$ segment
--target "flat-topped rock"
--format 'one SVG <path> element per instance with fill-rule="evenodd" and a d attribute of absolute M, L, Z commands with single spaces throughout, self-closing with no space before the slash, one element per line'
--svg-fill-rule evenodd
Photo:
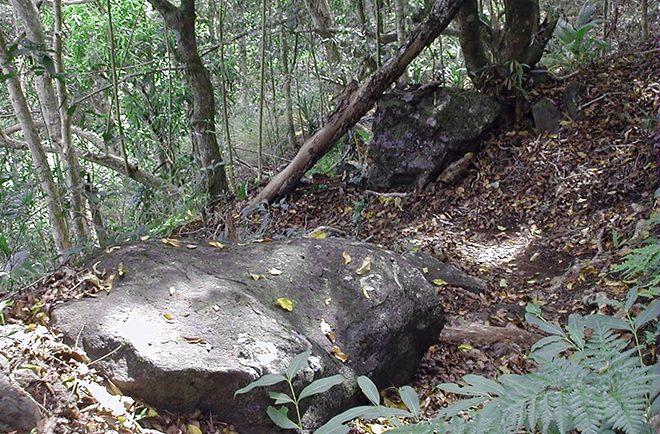
<path fill-rule="evenodd" d="M 119 268 L 125 269 L 124 277 L 116 276 L 110 292 L 56 306 L 52 314 L 53 323 L 69 341 L 79 340 L 92 360 L 101 359 L 95 364 L 124 391 L 156 406 L 176 411 L 203 410 L 233 424 L 245 433 L 277 433 L 264 412 L 270 400 L 263 389 L 234 399 L 234 392 L 263 374 L 283 372 L 291 358 L 302 351 L 312 350 L 310 366 L 302 372 L 306 380 L 341 373 L 350 380 L 313 400 L 303 416 L 311 428 L 320 424 L 356 397 L 355 377 L 366 374 L 382 387 L 401 384 L 411 379 L 425 350 L 438 339 L 444 320 L 434 289 L 419 269 L 398 254 L 364 243 L 331 238 L 325 240 L 303 239 L 218 248 L 200 244 L 197 248 L 175 247 L 156 242 L 127 245 L 97 258 L 96 269 L 115 274 Z M 321 322 L 333 326 L 336 337 L 334 344 L 323 332 Z M 293 301 L 293 311 L 287 311 L 276 303 L 280 297 Z M 332 352 L 335 345 L 350 358 L 344 364 Z"/>

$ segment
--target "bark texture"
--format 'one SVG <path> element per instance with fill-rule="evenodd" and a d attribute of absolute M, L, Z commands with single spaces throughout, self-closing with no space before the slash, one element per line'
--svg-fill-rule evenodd
<path fill-rule="evenodd" d="M 516 62 L 526 66 L 527 71 L 531 70 L 541 59 L 544 49 L 551 37 L 557 22 L 556 18 L 549 14 L 540 22 L 539 0 L 504 0 L 504 21 L 501 25 L 498 20 L 493 20 L 492 27 L 480 20 L 477 0 L 465 0 L 458 14 L 457 20 L 460 28 L 460 41 L 466 65 L 471 78 L 477 88 L 496 85 L 500 81 L 510 76 L 511 70 L 508 66 L 508 62 Z"/>
<path fill-rule="evenodd" d="M 15 68 L 7 54 L 7 48 L 4 35 L 0 30 L 0 65 L 2 72 L 5 76 L 9 95 L 12 106 L 26 140 L 37 176 L 44 194 L 52 229 L 52 236 L 60 262 L 66 261 L 71 247 L 71 243 L 65 214 L 57 186 L 53 178 L 43 145 L 36 128 Z"/>
<path fill-rule="evenodd" d="M 399 48 L 399 52 L 385 63 L 360 86 L 353 82 L 347 89 L 344 97 L 338 99 L 337 108 L 330 116 L 327 124 L 305 142 L 291 163 L 270 181 L 255 199 L 254 203 L 265 201 L 270 202 L 290 191 L 299 181 L 302 176 L 330 149 L 334 142 L 340 138 L 370 109 L 381 94 L 404 72 L 406 68 L 423 49 L 436 39 L 452 20 L 463 0 L 436 0 L 427 18 L 413 31 L 405 45 Z"/>
<path fill-rule="evenodd" d="M 210 75 L 203 63 L 198 51 L 195 30 L 195 23 L 196 17 L 194 0 L 182 0 L 180 6 L 176 7 L 171 3 L 165 0 L 149 0 L 150 4 L 162 15 L 168 27 L 174 31 L 177 39 L 175 53 L 177 60 L 184 64 L 192 98 L 192 111 L 190 116 L 191 134 L 194 152 L 201 169 L 205 190 L 211 202 L 221 199 L 228 190 L 228 184 L 224 166 L 215 133 L 215 100 Z"/>

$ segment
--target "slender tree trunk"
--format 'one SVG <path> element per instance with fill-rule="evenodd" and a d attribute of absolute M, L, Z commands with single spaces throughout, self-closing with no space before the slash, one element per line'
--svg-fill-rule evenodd
<path fill-rule="evenodd" d="M 261 17 L 261 31 L 260 54 L 260 86 L 259 99 L 258 128 L 258 162 L 258 173 L 257 178 L 260 182 L 263 175 L 263 152 L 264 130 L 264 114 L 265 92 L 265 69 L 266 31 L 266 4 L 268 0 L 262 0 Z"/>
<path fill-rule="evenodd" d="M 305 0 L 305 4 L 313 22 L 315 31 L 322 37 L 326 52 L 328 63 L 333 70 L 338 66 L 341 60 L 341 54 L 337 45 L 333 37 L 332 29 L 334 22 L 327 0 Z"/>
<path fill-rule="evenodd" d="M 71 204 L 70 209 L 73 226 L 73 234 L 80 245 L 87 240 L 89 235 L 85 222 L 85 209 L 81 178 L 81 169 L 77 154 L 72 142 L 70 129 L 71 125 L 68 111 L 67 92 L 63 76 L 64 70 L 62 59 L 62 36 L 61 2 L 53 2 L 55 23 L 55 31 L 53 37 L 54 67 L 55 72 L 61 76 L 56 78 L 54 87 L 51 72 L 47 70 L 35 77 L 35 86 L 42 110 L 47 133 L 64 158 L 66 178 L 71 197 Z M 35 45 L 46 52 L 47 46 L 39 14 L 33 2 L 29 0 L 13 0 L 15 10 L 23 22 L 27 36 Z"/>
<path fill-rule="evenodd" d="M 48 70 L 42 74 L 36 75 L 34 79 L 36 92 L 42 109 L 47 132 L 51 139 L 59 146 L 61 138 L 61 125 L 58 113 L 58 104 L 52 81 L 52 77 Z M 33 0 L 12 0 L 13 9 L 16 14 L 23 24 L 27 37 L 32 43 L 46 54 L 50 47 L 46 44 L 46 40 L 38 11 Z"/>
<path fill-rule="evenodd" d="M 289 51 L 288 46 L 287 37 L 284 24 L 279 28 L 280 56 L 280 60 L 282 73 L 286 123 L 286 134 L 288 147 L 292 150 L 297 150 L 296 145 L 295 128 L 294 124 L 291 89 L 291 76 L 289 68 L 288 51 Z M 280 7 L 280 19 L 283 14 L 283 9 L 284 5 L 282 0 L 280 0 L 279 9 Z"/>
<path fill-rule="evenodd" d="M 224 129 L 227 147 L 227 154 L 229 161 L 229 168 L 228 177 L 231 185 L 232 191 L 235 191 L 236 186 L 233 150 L 230 128 L 229 117 L 229 108 L 227 94 L 227 76 L 225 62 L 224 39 L 224 28 L 226 8 L 225 0 L 220 0 L 219 33 L 219 41 L 220 47 L 219 51 L 220 57 L 220 65 L 221 75 L 220 79 L 222 98 L 223 122 Z"/>
<path fill-rule="evenodd" d="M 382 41 L 381 39 L 383 31 L 382 6 L 382 0 L 374 0 L 375 11 L 374 11 L 376 27 L 376 53 L 377 65 L 379 68 L 382 64 Z"/>
<path fill-rule="evenodd" d="M 287 193 L 298 183 L 300 179 L 333 145 L 339 139 L 372 107 L 379 96 L 404 72 L 406 68 L 423 49 L 435 40 L 451 21 L 457 12 L 462 0 L 436 0 L 429 15 L 412 33 L 407 43 L 363 84 L 359 88 L 356 82 L 347 88 L 343 98 L 339 98 L 335 112 L 330 116 L 326 125 L 314 134 L 302 147 L 291 163 L 270 181 L 254 200 L 253 205 L 264 201 L 271 202 Z"/>
<path fill-rule="evenodd" d="M 6 82 L 11 103 L 28 145 L 36 173 L 42 188 L 51 222 L 53 239 L 60 262 L 64 262 L 68 257 L 71 244 L 65 215 L 58 189 L 49 166 L 45 151 L 36 128 L 24 95 L 16 70 L 8 57 L 5 37 L 0 29 L 0 66 Z"/>
<path fill-rule="evenodd" d="M 642 35 L 642 39 L 645 41 L 649 39 L 649 35 L 648 12 L 648 0 L 642 0 L 641 7 L 641 13 Z"/>
<path fill-rule="evenodd" d="M 403 0 L 394 0 L 395 9 L 396 25 L 397 43 L 399 47 L 405 45 L 405 6 Z M 399 84 L 404 85 L 407 81 L 407 72 L 403 72 L 405 73 L 399 78 Z"/>
<path fill-rule="evenodd" d="M 129 169 L 128 158 L 126 151 L 125 140 L 122 120 L 121 117 L 121 108 L 119 95 L 118 74 L 118 68 L 115 51 L 114 30 L 111 6 L 111 0 L 106 0 L 108 30 L 109 52 L 111 67 L 112 88 L 113 92 L 112 94 L 114 107 L 116 116 L 116 121 L 121 155 L 124 160 L 127 172 Z M 112 106 L 109 114 L 109 118 L 112 117 Z M 108 124 L 110 126 L 110 119 Z"/>
<path fill-rule="evenodd" d="M 175 53 L 179 61 L 184 64 L 192 98 L 192 112 L 190 118 L 192 143 L 195 155 L 202 170 L 204 189 L 210 202 L 216 201 L 223 198 L 228 189 L 227 179 L 215 132 L 215 101 L 209 73 L 203 63 L 198 51 L 195 30 L 195 0 L 181 0 L 180 6 L 176 7 L 167 0 L 148 0 L 163 17 L 167 24 L 177 35 L 177 43 Z"/>
<path fill-rule="evenodd" d="M 84 188 L 81 176 L 81 169 L 77 154 L 73 143 L 67 90 L 63 75 L 65 71 L 63 62 L 62 21 L 62 0 L 53 0 L 54 22 L 53 44 L 55 57 L 55 71 L 59 76 L 55 81 L 58 99 L 59 113 L 61 125 L 61 144 L 67 165 L 66 170 L 68 184 L 71 196 L 71 208 L 73 232 L 78 244 L 82 244 L 90 237 L 85 217 Z"/>

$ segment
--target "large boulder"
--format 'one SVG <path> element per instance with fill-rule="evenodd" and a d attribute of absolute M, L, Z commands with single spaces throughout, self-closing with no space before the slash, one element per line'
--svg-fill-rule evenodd
<path fill-rule="evenodd" d="M 15 325 L 0 326 L 0 432 L 9 432 L 28 433 L 37 426 L 42 417 L 39 407 L 35 400 L 26 393 L 22 388 L 28 385 L 17 381 L 20 377 L 20 372 L 26 369 L 17 369 L 12 372 L 10 361 L 3 356 L 4 350 L 15 344 L 22 332 L 22 328 Z M 9 379 L 14 376 L 14 381 Z"/>
<path fill-rule="evenodd" d="M 434 180 L 452 163 L 467 153 L 478 149 L 483 135 L 493 127 L 501 111 L 501 107 L 494 98 L 471 90 L 454 89 L 435 86 L 426 86 L 416 90 L 397 91 L 383 95 L 378 101 L 373 127 L 373 138 L 368 148 L 367 182 L 370 187 L 378 189 L 387 189 L 401 185 L 414 185 L 421 189 Z"/>
<path fill-rule="evenodd" d="M 330 238 L 325 240 L 304 239 L 218 248 L 202 245 L 195 248 L 177 247 L 160 243 L 142 243 L 124 246 L 99 258 L 94 269 L 111 274 L 124 269 L 123 277 L 116 276 L 110 293 L 66 303 L 55 308 L 52 314 L 53 323 L 69 341 L 79 341 L 98 367 L 126 393 L 139 397 L 158 407 L 182 411 L 197 409 L 214 412 L 215 416 L 232 423 L 244 433 L 278 433 L 265 415 L 268 397 L 261 389 L 234 399 L 234 392 L 263 374 L 283 372 L 293 355 L 311 349 L 313 357 L 304 374 L 304 381 L 340 373 L 350 380 L 313 400 L 304 417 L 309 426 L 316 426 L 343 407 L 352 403 L 356 395 L 355 377 L 368 374 L 381 387 L 410 381 L 427 347 L 437 340 L 443 324 L 443 316 L 433 286 L 427 282 L 421 271 L 397 254 L 365 243 Z M 293 311 L 286 311 L 275 302 L 283 297 L 294 301 Z M 332 343 L 321 326 L 322 322 L 334 327 L 336 342 Z M 333 352 L 335 344 L 349 359 L 345 364 Z"/>

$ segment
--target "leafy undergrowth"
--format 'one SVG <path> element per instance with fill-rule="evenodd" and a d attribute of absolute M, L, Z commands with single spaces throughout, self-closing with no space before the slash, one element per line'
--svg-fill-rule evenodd
<path fill-rule="evenodd" d="M 246 222 L 235 220 L 237 234 L 276 238 L 298 236 L 322 225 L 342 235 L 370 241 L 397 251 L 418 250 L 428 252 L 486 280 L 491 290 L 482 296 L 447 286 L 440 288 L 441 301 L 453 327 L 476 322 L 517 331 L 524 338 L 499 341 L 460 341 L 445 331 L 438 344 L 430 348 L 418 372 L 414 384 L 422 398 L 422 409 L 428 416 L 456 397 L 431 391 L 437 383 L 457 382 L 468 372 L 492 378 L 501 373 L 526 373 L 534 364 L 526 358 L 532 333 L 524 323 L 524 306 L 531 301 L 541 304 L 548 318 L 564 321 L 569 313 L 612 313 L 593 301 L 602 294 L 621 299 L 630 284 L 611 275 L 609 267 L 649 232 L 646 220 L 653 206 L 653 194 L 657 186 L 657 159 L 653 152 L 655 123 L 660 106 L 660 55 L 650 50 L 605 60 L 585 68 L 575 79 L 585 84 L 587 90 L 582 102 L 586 119 L 579 122 L 565 121 L 559 134 L 537 137 L 531 130 L 501 131 L 487 138 L 485 151 L 479 153 L 466 177 L 453 187 L 434 186 L 432 191 L 380 194 L 346 186 L 340 178 L 317 178 L 280 204 Z M 132 400 L 116 401 L 93 392 L 104 381 L 94 370 L 94 365 L 80 353 L 68 347 L 46 329 L 50 306 L 64 299 L 93 294 L 95 285 L 87 270 L 64 268 L 23 291 L 6 314 L 6 320 L 28 326 L 5 352 L 14 366 L 26 366 L 39 377 L 32 395 L 46 409 L 53 432 L 137 432 L 133 422 L 143 416 L 142 425 L 168 433 L 233 432 L 230 426 L 201 414 L 184 415 L 154 414 L 155 410 Z M 561 85 L 538 90 L 532 97 L 548 96 L 559 104 L 563 89 Z M 359 432 L 379 432 L 378 422 L 359 422 Z M 193 224 L 179 230 L 179 234 L 194 230 L 199 238 L 205 229 Z M 385 402 L 397 405 L 396 393 L 383 390 Z M 209 228 L 209 237 L 218 230 Z"/>

